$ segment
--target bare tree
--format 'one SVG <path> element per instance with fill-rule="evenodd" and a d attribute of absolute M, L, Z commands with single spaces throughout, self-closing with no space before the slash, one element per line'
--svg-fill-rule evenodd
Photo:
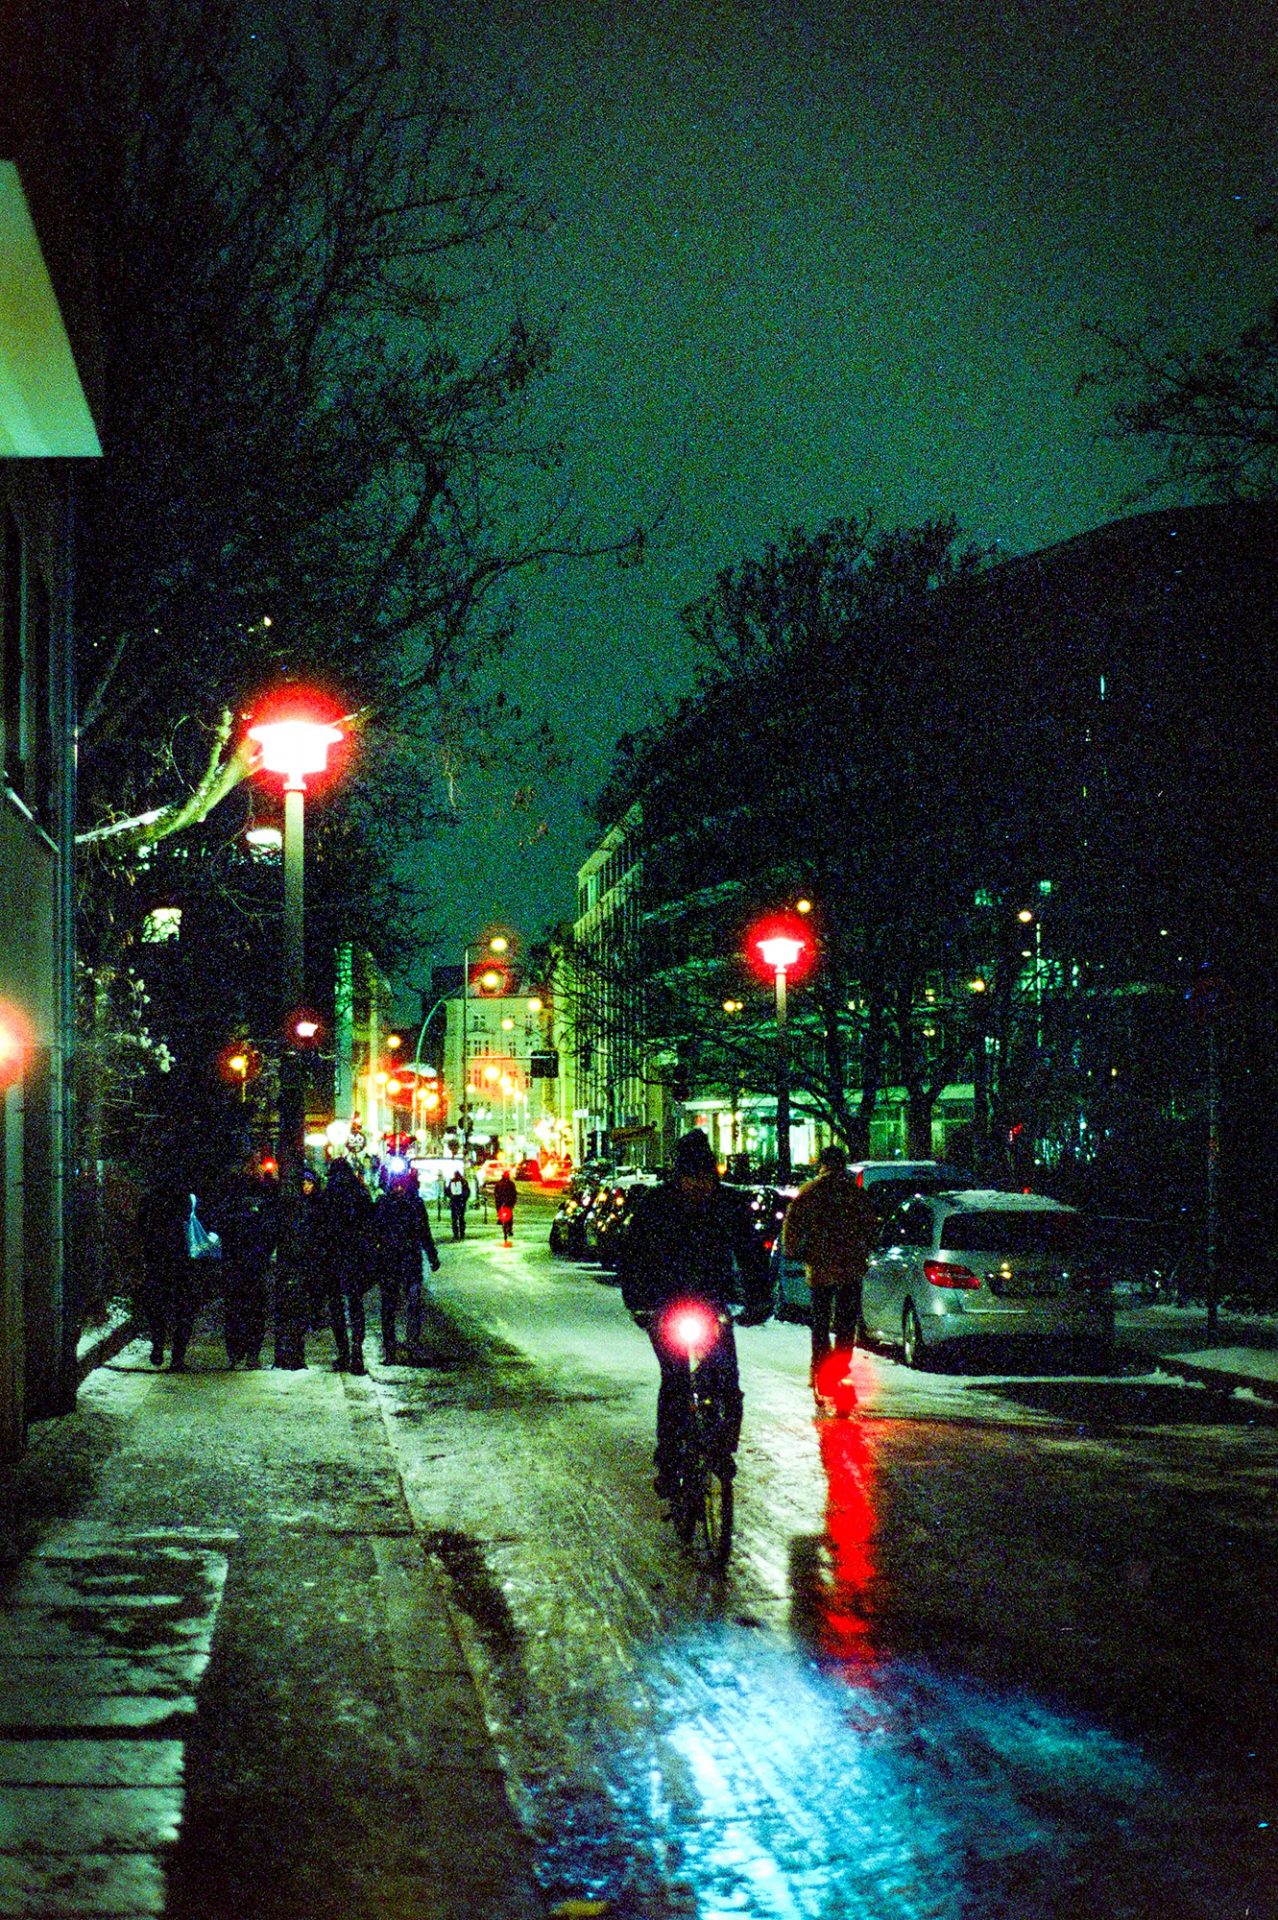
<path fill-rule="evenodd" d="M 532 433 L 525 399 L 548 362 L 549 336 L 516 313 L 502 293 L 510 251 L 536 235 L 539 218 L 471 149 L 466 108 L 454 83 L 434 66 L 420 22 L 403 20 L 390 0 L 359 8 L 312 0 L 270 18 L 236 0 L 147 0 L 124 11 L 75 0 L 55 10 L 33 1 L 10 22 L 20 83 L 44 91 L 74 165 L 85 228 L 99 237 L 105 459 L 82 489 L 80 574 L 81 789 L 86 832 L 152 840 L 201 820 L 245 774 L 237 711 L 261 682 L 284 671 L 337 683 L 377 757 L 409 753 L 437 793 L 480 712 L 473 675 L 512 632 L 511 582 L 530 564 L 591 546 L 553 481 L 557 449 Z"/>

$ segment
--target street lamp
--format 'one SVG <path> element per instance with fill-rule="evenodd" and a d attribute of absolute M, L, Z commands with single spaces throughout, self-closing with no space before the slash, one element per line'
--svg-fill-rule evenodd
<path fill-rule="evenodd" d="M 463 967 L 461 989 L 461 1051 L 459 1077 L 459 1123 L 461 1151 L 464 1161 L 468 1143 L 468 1100 L 469 1078 L 467 1053 L 468 1041 L 468 1006 L 471 989 L 471 969 L 470 956 L 472 943 L 468 941 L 463 947 Z M 480 984 L 486 986 L 490 992 L 503 983 L 503 976 L 500 968 L 488 967 L 480 979 Z M 505 935 L 497 934 L 490 937 L 485 944 L 488 952 L 503 956 L 509 949 L 509 940 Z"/>
<path fill-rule="evenodd" d="M 304 1258 L 302 1215 L 305 1105 L 300 1044 L 315 1034 L 302 1034 L 302 1021 L 296 1017 L 304 999 L 304 806 L 307 778 L 325 772 L 330 751 L 345 737 L 332 712 L 320 712 L 320 702 L 312 696 L 289 693 L 271 700 L 246 731 L 259 750 L 256 770 L 283 776 L 284 818 L 283 849 L 284 879 L 283 974 L 286 1031 L 281 1043 L 278 1152 L 281 1198 L 281 1310 L 277 1318 L 275 1364 L 288 1367 L 305 1365 L 300 1307 Z"/>
<path fill-rule="evenodd" d="M 813 948 L 811 937 L 803 923 L 789 915 L 764 922 L 752 931 L 749 945 L 761 958 L 763 965 L 774 976 L 776 1003 L 777 1066 L 777 1111 L 776 1115 L 778 1183 L 788 1184 L 791 1175 L 790 1108 L 787 990 L 788 978 L 799 978 L 811 961 Z"/>

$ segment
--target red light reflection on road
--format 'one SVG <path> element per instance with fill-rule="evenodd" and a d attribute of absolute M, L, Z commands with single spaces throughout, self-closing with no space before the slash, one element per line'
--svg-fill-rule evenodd
<path fill-rule="evenodd" d="M 825 1419 L 817 1425 L 821 1459 L 828 1483 L 826 1526 L 828 1559 L 821 1587 L 813 1597 L 817 1619 L 817 1650 L 822 1658 L 864 1671 L 878 1658 L 870 1641 L 871 1615 L 868 1593 L 877 1571 L 872 1548 L 877 1518 L 872 1499 L 873 1457 L 866 1429 L 854 1419 Z"/>

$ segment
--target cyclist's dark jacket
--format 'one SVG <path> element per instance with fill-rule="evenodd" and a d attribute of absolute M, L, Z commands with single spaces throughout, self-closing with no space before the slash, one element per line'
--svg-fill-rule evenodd
<path fill-rule="evenodd" d="M 743 1238 L 739 1211 L 726 1204 L 717 1185 L 706 1197 L 687 1195 L 676 1181 L 646 1193 L 636 1211 L 621 1252 L 620 1273 L 623 1301 L 630 1312 L 651 1312 L 678 1298 L 693 1297 L 721 1306 L 741 1300 L 751 1266 L 749 1244 Z"/>

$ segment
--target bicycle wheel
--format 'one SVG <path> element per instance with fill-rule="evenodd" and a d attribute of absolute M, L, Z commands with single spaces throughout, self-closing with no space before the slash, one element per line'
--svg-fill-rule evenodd
<path fill-rule="evenodd" d="M 714 1572 L 719 1575 L 725 1570 L 731 1551 L 733 1534 L 734 1508 L 733 1474 L 731 1462 L 706 1462 L 700 1493 L 700 1525 L 707 1561 Z"/>
<path fill-rule="evenodd" d="M 697 1525 L 702 1503 L 702 1485 L 701 1468 L 694 1449 L 688 1448 L 682 1453 L 677 1474 L 677 1486 L 670 1504 L 670 1519 L 678 1538 L 686 1545 L 692 1541 Z"/>

